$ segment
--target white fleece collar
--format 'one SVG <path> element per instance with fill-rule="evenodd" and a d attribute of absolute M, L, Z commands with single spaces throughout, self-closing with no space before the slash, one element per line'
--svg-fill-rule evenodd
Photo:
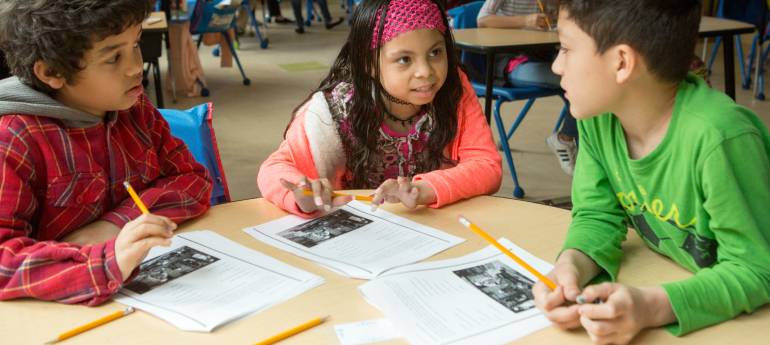
<path fill-rule="evenodd" d="M 320 178 L 327 178 L 333 183 L 338 171 L 345 168 L 345 156 L 341 141 L 336 124 L 332 117 L 326 98 L 322 92 L 316 92 L 311 99 L 305 115 L 304 127 L 316 169 Z"/>

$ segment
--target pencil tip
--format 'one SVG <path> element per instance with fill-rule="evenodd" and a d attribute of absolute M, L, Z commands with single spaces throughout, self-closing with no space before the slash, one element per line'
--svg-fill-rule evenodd
<path fill-rule="evenodd" d="M 470 221 L 462 215 L 460 215 L 462 214 L 458 215 L 458 221 L 463 225 L 467 227 L 471 226 L 470 225 Z"/>

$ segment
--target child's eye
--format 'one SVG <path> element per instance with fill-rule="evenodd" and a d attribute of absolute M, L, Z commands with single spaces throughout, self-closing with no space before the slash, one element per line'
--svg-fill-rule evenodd
<path fill-rule="evenodd" d="M 441 55 L 442 51 L 442 49 L 438 48 L 433 50 L 432 50 L 430 54 L 431 57 L 435 57 Z"/>
<path fill-rule="evenodd" d="M 105 62 L 108 64 L 114 64 L 118 62 L 121 56 L 120 54 L 116 54 L 115 56 Z"/>
<path fill-rule="evenodd" d="M 405 57 L 400 57 L 397 61 L 397 63 L 402 64 L 409 64 L 411 60 L 409 57 L 403 56 Z"/>
<path fill-rule="evenodd" d="M 560 45 L 558 45 L 557 47 L 556 45 L 556 50 L 561 53 L 567 53 L 568 49 Z"/>

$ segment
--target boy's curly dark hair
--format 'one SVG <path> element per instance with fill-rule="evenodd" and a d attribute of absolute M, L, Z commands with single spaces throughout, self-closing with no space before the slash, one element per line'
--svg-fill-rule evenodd
<path fill-rule="evenodd" d="M 86 51 L 92 48 L 93 44 L 109 36 L 122 33 L 129 27 L 142 22 L 151 11 L 153 0 L 0 0 L 0 48 L 4 53 L 11 72 L 27 84 L 39 91 L 52 94 L 56 91 L 35 77 L 34 66 L 37 61 L 43 61 L 49 66 L 48 75 L 63 76 L 69 84 L 74 84 L 76 74 L 84 68 L 82 60 Z"/>

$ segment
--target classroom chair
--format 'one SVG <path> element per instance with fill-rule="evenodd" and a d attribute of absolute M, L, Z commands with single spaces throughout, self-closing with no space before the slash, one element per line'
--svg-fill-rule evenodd
<path fill-rule="evenodd" d="M 527 114 L 537 98 L 553 96 L 559 96 L 563 98 L 563 90 L 535 87 L 520 87 L 494 86 L 492 95 L 495 101 L 493 114 L 500 139 L 500 148 L 503 150 L 508 167 L 511 173 L 514 185 L 513 196 L 521 199 L 525 193 L 519 182 L 510 147 L 509 141 Z M 453 18 L 453 24 L 455 29 L 472 28 L 477 27 L 476 19 L 484 1 L 478 1 L 456 7 L 448 11 L 448 15 Z M 518 100 L 527 100 L 513 123 L 507 130 L 500 114 L 500 108 L 504 102 L 520 101 Z M 478 54 L 463 51 L 460 58 L 462 63 L 478 71 L 486 71 L 485 58 Z M 484 82 L 472 79 L 471 83 L 478 97 L 484 97 L 486 88 Z M 565 104 L 559 116 L 553 132 L 557 132 L 568 113 L 568 107 L 565 99 Z"/>
<path fill-rule="evenodd" d="M 220 1 L 202 0 L 188 0 L 188 3 L 192 2 L 194 7 L 190 19 L 190 30 L 191 34 L 199 34 L 197 45 L 200 46 L 204 33 L 216 33 L 221 34 L 230 49 L 238 67 L 243 80 L 243 85 L 250 86 L 250 79 L 246 76 L 231 37 L 228 32 L 235 25 L 236 7 L 229 6 L 222 8 L 215 7 Z"/>
<path fill-rule="evenodd" d="M 751 87 L 752 79 L 752 71 L 756 66 L 755 75 L 755 99 L 764 100 L 764 63 L 770 55 L 770 46 L 763 48 L 765 42 L 770 40 L 770 25 L 768 15 L 768 0 L 735 0 L 727 2 L 719 0 L 716 5 L 716 17 L 731 19 L 750 23 L 755 25 L 758 33 L 754 36 L 748 58 L 748 67 L 746 65 L 741 36 L 736 34 L 734 39 L 738 57 L 742 88 L 747 90 Z M 721 43 L 721 37 L 717 37 L 708 60 L 707 68 L 710 73 Z"/>
<path fill-rule="evenodd" d="M 172 135 L 180 139 L 186 144 L 198 163 L 206 167 L 214 183 L 211 199 L 211 206 L 231 201 L 228 185 L 222 165 L 212 121 L 213 117 L 213 103 L 204 103 L 187 110 L 167 109 L 158 109 L 163 118 L 168 122 Z"/>
<path fill-rule="evenodd" d="M 259 28 L 259 23 L 256 18 L 253 10 L 250 5 L 248 0 L 244 0 L 241 5 L 246 13 L 248 13 L 250 25 L 253 27 L 256 36 L 260 42 L 260 49 L 266 49 L 269 44 L 269 40 L 267 36 L 267 25 L 265 25 L 265 35 L 262 34 Z M 263 0 L 262 5 L 263 11 L 263 19 L 265 16 L 265 5 Z"/>

